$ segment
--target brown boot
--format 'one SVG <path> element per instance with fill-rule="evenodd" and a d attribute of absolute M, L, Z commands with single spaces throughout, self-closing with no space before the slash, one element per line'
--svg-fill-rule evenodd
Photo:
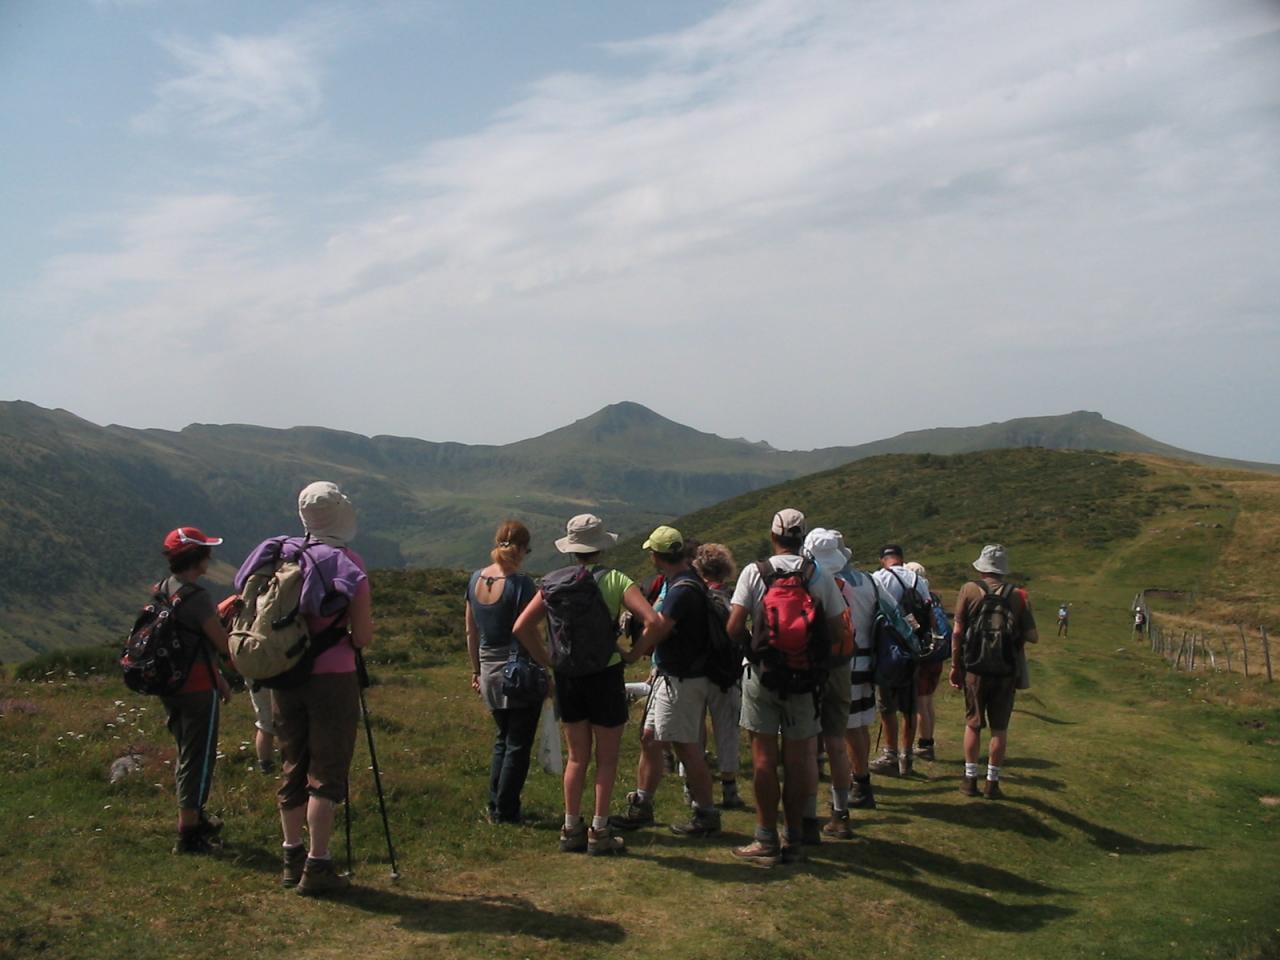
<path fill-rule="evenodd" d="M 988 779 L 985 783 L 983 793 L 986 799 L 993 800 L 998 800 L 1003 798 L 1003 793 L 998 780 L 992 780 Z"/>
<path fill-rule="evenodd" d="M 309 896 L 343 892 L 351 886 L 350 878 L 337 872 L 332 860 L 320 860 L 307 856 L 296 891 L 301 895 Z"/>
<path fill-rule="evenodd" d="M 963 776 L 960 792 L 965 796 L 970 797 L 977 797 L 979 794 L 976 777 Z"/>
<path fill-rule="evenodd" d="M 283 847 L 283 867 L 281 879 L 281 885 L 287 888 L 296 887 L 301 881 L 305 862 L 307 858 L 307 849 L 304 843 L 294 847 Z"/>
<path fill-rule="evenodd" d="M 845 840 L 852 840 L 854 835 L 849 822 L 849 815 L 847 810 L 837 811 L 833 809 L 830 819 L 822 828 L 822 834 L 832 839 Z"/>

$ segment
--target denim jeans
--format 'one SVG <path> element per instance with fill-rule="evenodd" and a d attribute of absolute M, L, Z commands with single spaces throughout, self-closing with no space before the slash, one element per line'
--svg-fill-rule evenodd
<path fill-rule="evenodd" d="M 516 707 L 491 711 L 497 727 L 494 744 L 490 776 L 489 813 L 499 822 L 519 822 L 521 814 L 521 793 L 527 777 L 535 736 L 542 707 L 539 703 L 528 707 Z"/>

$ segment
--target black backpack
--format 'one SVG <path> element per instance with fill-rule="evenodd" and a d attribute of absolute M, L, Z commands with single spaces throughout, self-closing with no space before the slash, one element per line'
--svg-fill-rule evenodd
<path fill-rule="evenodd" d="M 980 676 L 1000 677 L 1013 675 L 1016 670 L 1016 642 L 1017 629 L 1015 613 L 1010 598 L 1015 590 L 1011 584 L 1002 584 L 993 592 L 983 580 L 974 581 L 982 588 L 984 595 L 965 629 L 962 654 L 964 671 Z"/>
<path fill-rule="evenodd" d="M 555 671 L 571 677 L 585 676 L 603 671 L 617 651 L 617 626 L 606 605 L 598 582 L 610 570 L 602 566 L 591 568 L 576 564 L 548 573 L 541 581 L 542 595 L 547 614 L 548 637 L 552 666 Z"/>
<path fill-rule="evenodd" d="M 154 586 L 152 601 L 142 608 L 126 641 L 119 661 L 126 686 L 136 692 L 151 695 L 172 695 L 182 687 L 190 675 L 197 656 L 205 649 L 203 636 L 178 624 L 176 613 L 182 602 L 204 588 L 194 584 L 183 584 L 174 595 L 166 594 L 163 580 Z"/>
<path fill-rule="evenodd" d="M 710 588 L 699 578 L 686 578 L 677 581 L 669 586 L 668 591 L 686 585 L 698 591 L 703 597 L 707 623 L 708 648 L 695 664 L 695 668 L 723 691 L 727 691 L 741 680 L 744 648 L 731 639 L 726 628 L 729 615 L 729 599 L 725 591 Z"/>

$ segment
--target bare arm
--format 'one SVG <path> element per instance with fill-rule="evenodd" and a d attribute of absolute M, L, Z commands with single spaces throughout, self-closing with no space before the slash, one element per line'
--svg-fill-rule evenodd
<path fill-rule="evenodd" d="M 465 627 L 467 647 L 473 670 L 471 684 L 474 691 L 479 692 L 480 688 L 479 677 L 480 673 L 479 650 L 479 633 L 473 615 L 469 598 L 465 605 Z"/>
<path fill-rule="evenodd" d="M 631 663 L 655 647 L 660 640 L 656 639 L 663 618 L 653 608 L 639 588 L 634 584 L 627 588 L 622 597 L 622 604 L 642 626 L 642 632 L 639 640 L 629 653 L 623 656 L 624 662 Z M 666 637 L 674 627 L 674 621 L 668 621 L 669 625 L 661 637 Z"/>
<path fill-rule="evenodd" d="M 371 591 L 367 589 L 358 589 L 349 606 L 349 620 L 352 645 L 359 649 L 367 648 L 372 641 L 373 629 Z"/>
<path fill-rule="evenodd" d="M 669 638 L 676 625 L 676 621 L 660 613 L 655 613 L 656 620 L 645 627 L 640 638 L 630 651 L 622 656 L 625 662 L 632 663 L 646 655 Z"/>
<path fill-rule="evenodd" d="M 540 590 L 522 611 L 513 628 L 513 633 L 519 642 L 533 659 L 541 666 L 549 669 L 551 665 L 550 656 L 542 639 L 538 628 L 546 617 L 546 608 Z"/>
<path fill-rule="evenodd" d="M 747 613 L 746 608 L 740 605 L 732 604 L 726 628 L 729 636 L 735 643 L 744 643 L 747 639 L 746 621 Z"/>
<path fill-rule="evenodd" d="M 201 629 L 210 642 L 218 652 L 224 655 L 229 655 L 228 635 L 219 615 L 215 613 L 202 623 Z"/>

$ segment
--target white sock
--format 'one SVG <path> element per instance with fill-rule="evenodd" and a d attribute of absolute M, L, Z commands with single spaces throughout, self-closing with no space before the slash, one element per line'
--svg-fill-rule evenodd
<path fill-rule="evenodd" d="M 608 826 L 608 816 L 593 816 L 592 825 L 592 829 L 596 831 L 602 830 Z"/>
<path fill-rule="evenodd" d="M 282 843 L 282 848 L 288 850 L 295 850 L 299 848 L 304 846 L 304 841 L 299 841 L 298 843 L 292 844 L 286 842 Z"/>
<path fill-rule="evenodd" d="M 571 815 L 566 813 L 564 817 L 564 828 L 571 830 L 577 827 L 581 820 L 581 816 Z"/>
<path fill-rule="evenodd" d="M 637 800 L 643 803 L 652 802 L 653 798 L 652 792 L 640 789 L 635 790 Z"/>
<path fill-rule="evenodd" d="M 331 860 L 331 853 L 327 850 L 322 852 L 313 852 L 309 853 L 309 858 L 314 860 L 323 861 Z"/>
<path fill-rule="evenodd" d="M 992 764 L 988 764 L 987 773 L 987 781 L 999 781 L 1000 777 L 1000 767 Z"/>
<path fill-rule="evenodd" d="M 972 763 L 966 762 L 964 766 L 965 770 L 964 776 L 968 778 L 975 779 L 977 778 L 979 765 L 976 762 Z"/>

